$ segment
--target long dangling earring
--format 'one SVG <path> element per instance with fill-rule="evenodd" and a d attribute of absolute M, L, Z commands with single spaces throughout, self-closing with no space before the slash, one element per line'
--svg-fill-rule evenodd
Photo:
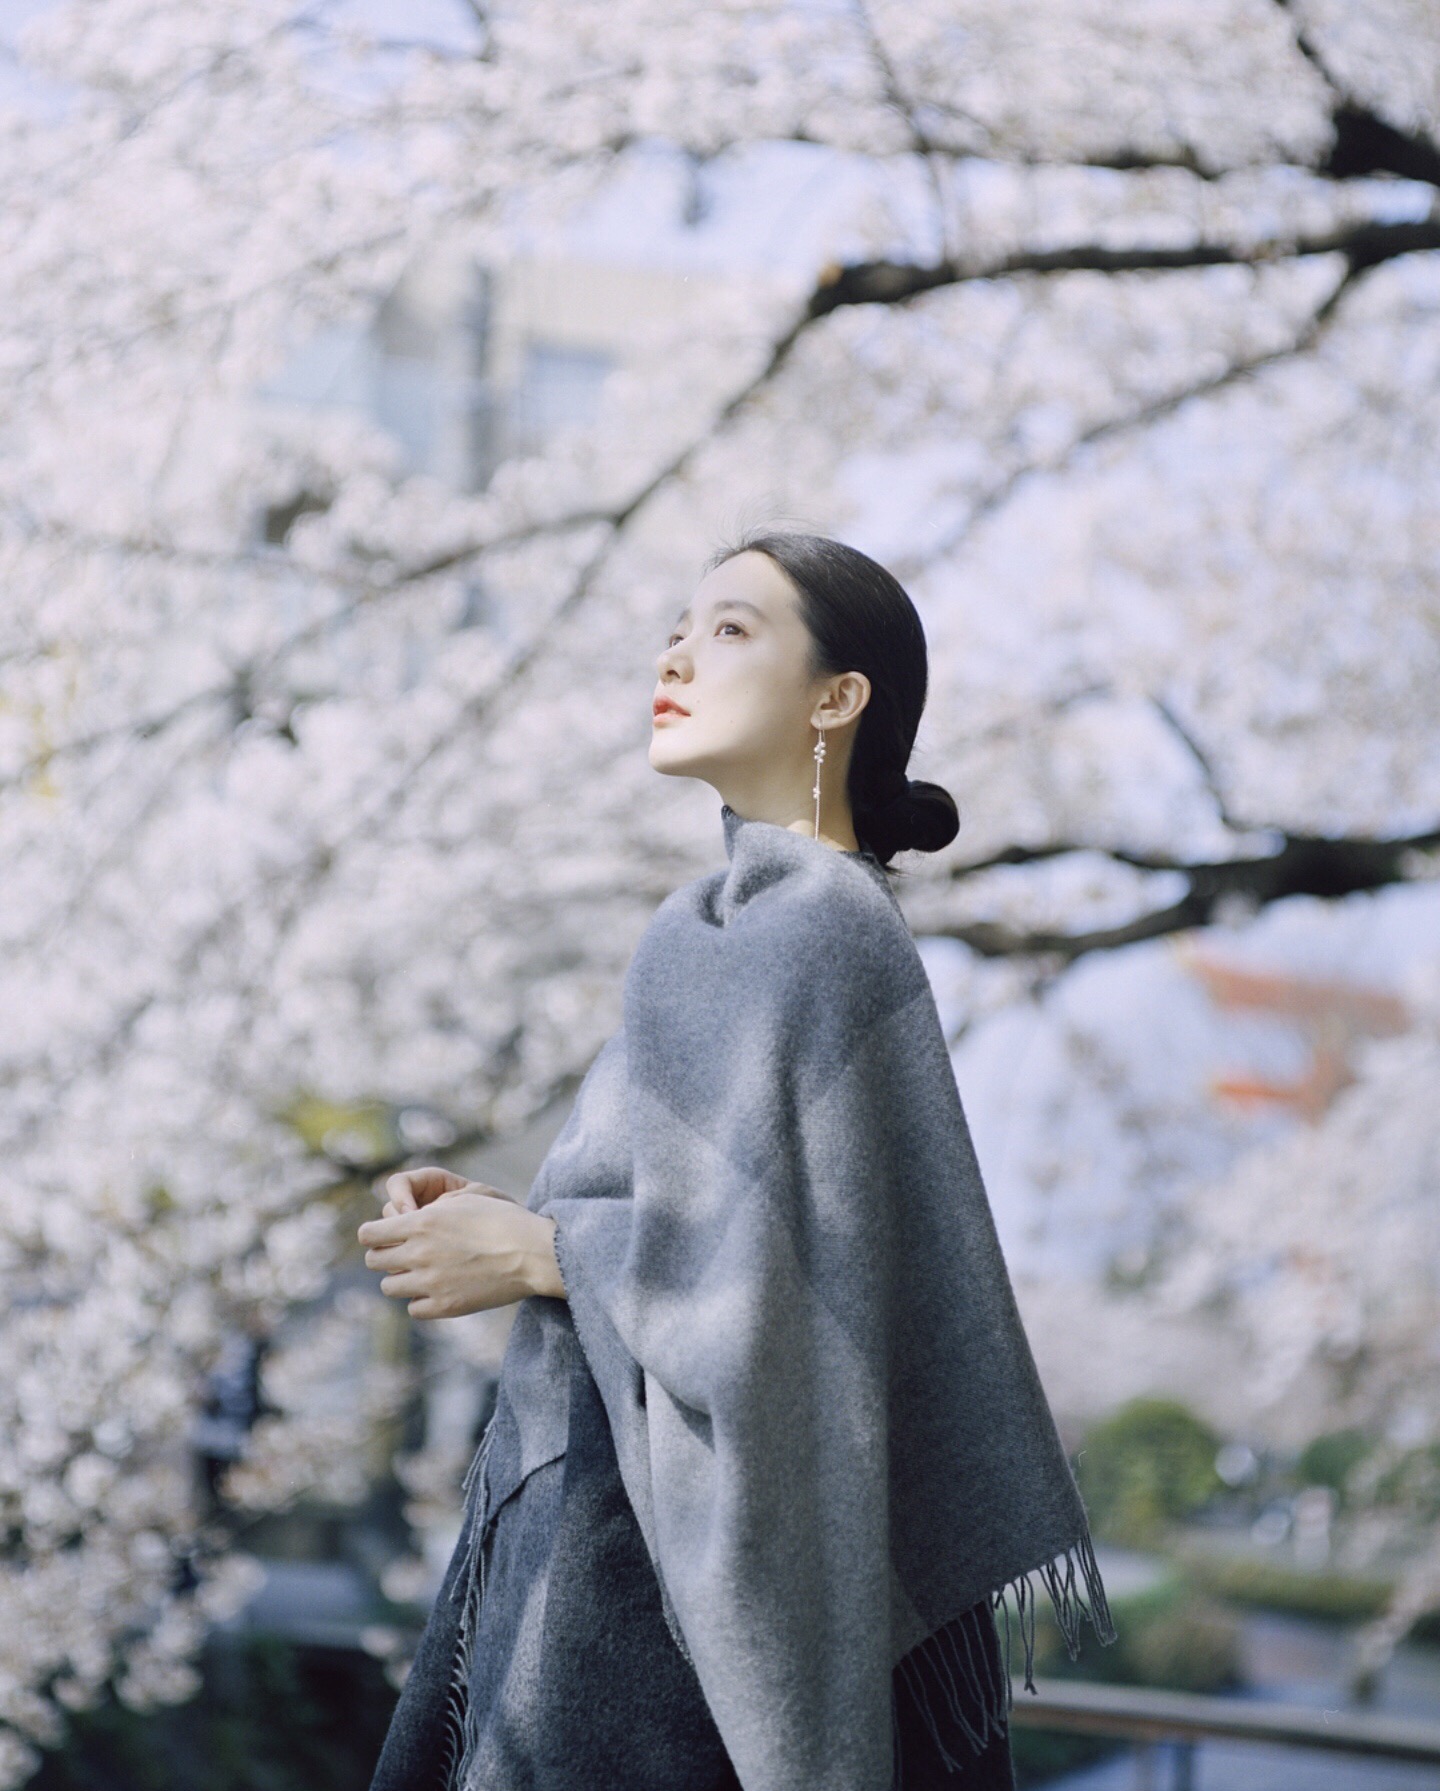
<path fill-rule="evenodd" d="M 817 741 L 814 749 L 815 769 L 815 781 L 813 791 L 815 806 L 814 836 L 818 841 L 819 831 L 821 783 L 821 766 L 825 755 L 826 745 L 823 731 L 817 726 Z"/>

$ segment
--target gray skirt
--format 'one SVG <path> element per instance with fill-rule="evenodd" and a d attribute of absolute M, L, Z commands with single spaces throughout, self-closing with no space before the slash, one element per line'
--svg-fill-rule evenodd
<path fill-rule="evenodd" d="M 394 1714 L 370 1791 L 743 1791 L 693 1671 L 676 1646 L 664 1619 L 658 1583 L 620 1475 L 604 1405 L 583 1360 L 572 1371 L 566 1453 L 536 1469 L 491 1513 L 484 1543 L 486 1575 L 467 1688 L 477 1738 L 465 1786 L 453 1786 L 452 1691 L 458 1640 L 456 1577 L 470 1570 L 469 1536 L 462 1534 Z M 944 1654 L 933 1638 L 894 1670 L 896 1791 L 1015 1791 L 1008 1735 L 963 1706 L 963 1683 L 943 1672 Z M 1003 1672 L 994 1616 L 986 1600 L 947 1627 L 946 1643 Z"/>

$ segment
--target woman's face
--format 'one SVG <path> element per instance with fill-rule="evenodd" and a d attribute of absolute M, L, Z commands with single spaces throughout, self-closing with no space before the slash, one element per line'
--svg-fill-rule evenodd
<path fill-rule="evenodd" d="M 658 658 L 649 762 L 660 773 L 703 778 L 741 813 L 762 813 L 808 790 L 813 777 L 814 716 L 825 714 L 827 690 L 837 681 L 810 675 L 811 644 L 794 587 L 768 555 L 748 550 L 727 559 L 704 577 Z M 842 768 L 827 755 L 826 777 Z M 827 747 L 841 744 L 827 732 Z"/>

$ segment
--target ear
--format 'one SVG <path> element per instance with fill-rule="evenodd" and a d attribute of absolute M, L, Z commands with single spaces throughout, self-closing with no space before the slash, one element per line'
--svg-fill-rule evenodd
<path fill-rule="evenodd" d="M 866 675 L 858 672 L 846 672 L 837 676 L 826 689 L 817 706 L 812 724 L 830 727 L 842 725 L 857 718 L 868 702 L 871 694 L 871 683 Z"/>

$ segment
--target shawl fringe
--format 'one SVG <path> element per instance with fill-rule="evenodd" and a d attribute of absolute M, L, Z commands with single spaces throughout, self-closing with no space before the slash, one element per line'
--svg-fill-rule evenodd
<path fill-rule="evenodd" d="M 467 1546 L 449 1598 L 462 1600 L 458 1637 L 448 1692 L 442 1782 L 447 1791 L 462 1791 L 479 1742 L 479 1718 L 470 1698 L 471 1672 L 485 1582 L 485 1544 L 490 1526 L 486 1513 L 488 1456 L 496 1433 L 493 1417 L 487 1425 L 463 1483 Z"/>
<path fill-rule="evenodd" d="M 904 1791 L 905 1771 L 898 1706 L 898 1689 L 902 1681 L 948 1772 L 958 1770 L 962 1764 L 946 1746 L 933 1701 L 938 1697 L 974 1753 L 980 1754 L 997 1732 L 1002 1733 L 1008 1728 L 1009 1694 L 1008 1676 L 997 1663 L 993 1637 L 987 1642 L 978 1625 L 994 1623 L 988 1601 L 940 1628 L 900 1660 L 892 1676 L 893 1791 Z"/>
<path fill-rule="evenodd" d="M 892 1730 L 894 1738 L 892 1791 L 903 1791 L 905 1775 L 895 1694 L 902 1678 L 948 1772 L 963 1765 L 946 1746 L 936 1714 L 937 1697 L 977 1756 L 997 1733 L 1007 1730 L 1013 1702 L 1009 1602 L 1012 1590 L 1025 1646 L 1024 1687 L 1036 1694 L 1033 1676 L 1036 1597 L 1030 1574 L 1038 1573 L 1049 1594 L 1056 1622 L 1072 1661 L 1079 1654 L 1081 1621 L 1089 1619 L 1102 1645 L 1118 1640 L 1087 1529 L 1076 1543 L 1051 1560 L 1005 1583 L 986 1600 L 989 1619 L 999 1610 L 1005 1617 L 1003 1671 L 997 1673 L 994 1654 L 976 1631 L 979 1606 L 941 1627 L 903 1656 L 892 1679 Z M 1076 1585 L 1077 1557 L 1089 1600 L 1088 1606 Z"/>
<path fill-rule="evenodd" d="M 1030 1573 L 1038 1572 L 1047 1590 L 1057 1624 L 1071 1660 L 1077 1659 L 1080 1647 L 1080 1624 L 1088 1618 L 1101 1644 L 1108 1645 L 1118 1640 L 1087 1526 L 1074 1544 L 1039 1566 L 1013 1578 L 992 1595 L 992 1606 L 1003 1611 L 1005 1619 L 1005 1653 L 1007 1677 L 1010 1669 L 1009 1609 L 1005 1599 L 1012 1587 L 1025 1650 L 1024 1687 L 1034 1694 L 1033 1661 L 1035 1634 L 1035 1589 L 1030 1583 Z M 1088 1606 L 1076 1584 L 1077 1555 L 1089 1600 Z"/>

